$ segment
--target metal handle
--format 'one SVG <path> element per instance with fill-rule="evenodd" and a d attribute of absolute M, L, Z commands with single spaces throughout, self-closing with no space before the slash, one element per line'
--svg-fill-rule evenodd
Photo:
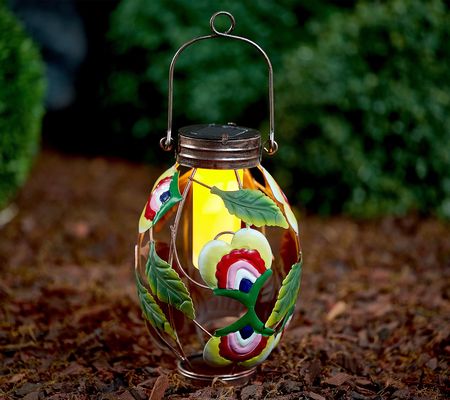
<path fill-rule="evenodd" d="M 269 94 L 269 138 L 264 147 L 265 151 L 270 155 L 274 154 L 278 149 L 278 145 L 274 138 L 274 98 L 273 75 L 273 70 L 271 62 L 264 50 L 257 44 L 249 39 L 231 34 L 235 27 L 235 18 L 228 12 L 224 11 L 220 11 L 213 14 L 210 20 L 211 34 L 195 38 L 187 42 L 180 47 L 174 55 L 170 65 L 169 72 L 168 103 L 168 118 L 167 135 L 160 140 L 160 145 L 164 151 L 169 151 L 173 148 L 172 130 L 173 108 L 173 80 L 175 65 L 179 56 L 187 47 L 196 42 L 207 39 L 212 39 L 222 37 L 243 41 L 251 45 L 257 49 L 264 58 L 268 66 Z M 230 27 L 224 32 L 218 31 L 215 25 L 215 21 L 218 15 L 226 15 L 230 20 Z"/>

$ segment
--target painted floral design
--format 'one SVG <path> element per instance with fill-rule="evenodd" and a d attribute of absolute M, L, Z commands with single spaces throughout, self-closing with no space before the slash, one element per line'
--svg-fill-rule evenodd
<path fill-rule="evenodd" d="M 263 285 L 271 274 L 272 254 L 270 246 L 267 240 L 259 231 L 249 228 L 243 228 L 235 233 L 230 244 L 220 240 L 214 240 L 207 243 L 202 250 L 199 257 L 199 271 L 205 281 L 214 291 L 215 295 L 230 297 L 242 303 L 247 308 L 247 312 L 240 318 L 232 324 L 216 331 L 214 336 L 206 343 L 203 354 L 206 362 L 211 365 L 222 366 L 234 363 L 248 367 L 258 364 L 266 359 L 280 338 L 260 320 L 256 314 L 255 307 L 258 296 Z"/>
<path fill-rule="evenodd" d="M 225 366 L 234 363 L 247 367 L 251 367 L 261 363 L 267 358 L 278 343 L 281 337 L 281 333 L 270 336 L 265 336 L 256 333 L 249 327 L 247 331 L 239 331 L 220 337 L 215 337 L 210 338 L 205 347 L 203 353 L 203 357 L 206 363 L 212 366 Z"/>
<path fill-rule="evenodd" d="M 211 288 L 228 289 L 233 289 L 248 293 L 258 277 L 271 267 L 272 261 L 272 252 L 269 243 L 262 233 L 256 230 L 249 228 L 243 228 L 235 233 L 230 244 L 222 240 L 212 240 L 205 245 L 200 253 L 198 262 L 200 274 L 204 280 Z"/>
<path fill-rule="evenodd" d="M 215 296 L 227 297 L 242 304 L 246 310 L 238 319 L 229 325 L 216 330 L 205 345 L 203 355 L 205 362 L 212 366 L 238 365 L 249 368 L 263 362 L 277 345 L 292 316 L 300 282 L 301 263 L 291 264 L 297 260 L 297 254 L 281 255 L 287 267 L 292 265 L 282 284 L 276 302 L 270 315 L 262 321 L 254 308 L 258 305 L 265 305 L 263 287 L 272 274 L 272 265 L 273 255 L 269 242 L 261 232 L 252 228 L 243 228 L 234 233 L 230 243 L 218 239 L 212 240 L 205 244 L 199 255 L 198 263 L 199 273 L 204 281 L 211 289 Z M 287 228 L 290 242 L 286 242 L 288 247 L 298 239 L 298 226 L 294 215 L 284 194 L 268 172 L 261 167 L 267 186 L 266 194 L 253 190 L 217 193 L 211 189 L 212 193 L 221 197 L 230 213 L 237 216 L 248 225 L 257 226 L 273 225 Z M 156 256 L 149 257 L 151 268 L 146 265 L 146 271 L 152 271 L 153 275 L 148 274 L 151 291 L 142 289 L 139 293 L 141 302 L 147 313 L 146 317 L 155 329 L 162 330 L 170 336 L 170 325 L 162 310 L 154 300 L 169 304 L 182 311 L 191 319 L 195 318 L 192 302 L 188 313 L 182 307 L 186 302 L 183 297 L 177 300 L 180 293 L 179 287 L 169 292 L 172 286 L 168 286 L 167 293 L 156 288 L 173 268 Z M 160 176 L 153 187 L 139 222 L 139 232 L 143 234 L 150 229 L 164 216 L 168 217 L 169 210 L 183 199 L 178 188 L 180 183 L 183 188 L 183 181 L 179 183 L 179 173 L 175 165 Z M 255 205 L 261 198 L 274 204 Z M 179 276 L 171 274 L 177 278 L 169 280 L 183 284 Z M 270 213 L 261 211 L 266 206 L 270 208 Z M 260 197 L 255 197 L 254 192 L 260 193 Z M 188 300 L 190 294 L 185 287 Z"/>
<path fill-rule="evenodd" d="M 217 265 L 216 277 L 218 282 L 218 288 L 239 290 L 243 292 L 248 293 L 258 277 L 262 275 L 266 270 L 264 263 L 257 250 L 241 249 L 231 250 L 229 254 L 224 255 Z"/>
<path fill-rule="evenodd" d="M 296 233 L 297 234 L 299 233 L 298 224 L 295 216 L 289 204 L 288 200 L 283 192 L 275 180 L 265 168 L 261 166 L 259 167 L 276 200 L 283 205 L 284 212 L 287 220 L 289 224 Z"/>
<path fill-rule="evenodd" d="M 232 361 L 243 361 L 258 356 L 266 346 L 268 341 L 268 337 L 254 332 L 251 326 L 247 325 L 239 331 L 222 337 L 219 346 L 220 352 L 228 359 Z"/>
<path fill-rule="evenodd" d="M 178 173 L 174 166 L 170 168 L 160 176 L 153 187 L 148 200 L 141 215 L 139 222 L 139 233 L 144 233 L 154 225 L 161 217 L 165 215 L 170 208 L 182 199 L 181 195 L 178 188 Z"/>
<path fill-rule="evenodd" d="M 205 362 L 212 366 L 225 366 L 234 363 L 246 367 L 252 367 L 265 361 L 278 344 L 285 330 L 291 321 L 295 307 L 291 307 L 284 319 L 278 331 L 270 336 L 266 336 L 256 333 L 249 325 L 240 330 L 221 337 L 213 337 L 209 339 L 203 351 L 203 355 Z"/>

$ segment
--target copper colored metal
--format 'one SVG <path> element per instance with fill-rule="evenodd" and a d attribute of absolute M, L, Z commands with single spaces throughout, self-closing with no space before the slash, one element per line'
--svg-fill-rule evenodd
<path fill-rule="evenodd" d="M 183 44 L 174 55 L 170 65 L 169 72 L 168 99 L 168 112 L 167 131 L 166 136 L 161 139 L 160 145 L 163 150 L 168 151 L 172 149 L 173 140 L 172 136 L 173 92 L 174 73 L 176 62 L 180 54 L 189 46 L 197 42 L 209 39 L 224 38 L 245 42 L 255 48 L 263 57 L 266 62 L 268 69 L 268 87 L 269 109 L 269 132 L 268 145 L 264 147 L 265 151 L 271 156 L 277 151 L 278 146 L 275 140 L 274 97 L 273 69 L 272 64 L 267 54 L 259 45 L 247 38 L 231 34 L 235 27 L 236 23 L 233 15 L 225 11 L 220 11 L 213 14 L 210 20 L 210 26 L 212 33 L 208 35 L 197 37 Z M 225 32 L 221 32 L 216 28 L 215 21 L 218 16 L 226 16 L 230 21 L 230 26 Z"/>
<path fill-rule="evenodd" d="M 252 377 L 256 371 L 255 367 L 247 369 L 237 366 L 231 374 L 228 368 L 212 368 L 203 361 L 202 354 L 196 354 L 188 357 L 186 361 L 180 360 L 178 362 L 178 371 L 183 377 L 188 378 L 189 383 L 193 384 L 200 387 L 203 386 L 208 386 L 212 384 L 217 380 L 223 383 L 234 386 L 238 386 L 246 384 Z"/>
<path fill-rule="evenodd" d="M 209 125 L 194 125 L 182 128 L 179 131 L 177 162 L 181 165 L 197 168 L 220 169 L 233 169 L 252 168 L 259 164 L 261 156 L 261 137 L 259 132 L 252 129 L 230 125 L 219 125 L 211 124 Z"/>

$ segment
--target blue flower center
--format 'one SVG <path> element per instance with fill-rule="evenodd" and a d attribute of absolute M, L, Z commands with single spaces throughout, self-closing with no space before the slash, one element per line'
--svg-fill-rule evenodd
<path fill-rule="evenodd" d="M 249 325 L 246 325 L 239 331 L 241 336 L 244 340 L 250 337 L 254 332 L 253 328 Z"/>
<path fill-rule="evenodd" d="M 253 284 L 249 279 L 245 278 L 243 278 L 240 282 L 239 286 L 239 290 L 243 292 L 248 293 L 250 290 Z"/>
<path fill-rule="evenodd" d="M 161 203 L 165 203 L 166 201 L 170 199 L 170 191 L 167 191 L 165 192 L 160 195 L 160 199 Z"/>

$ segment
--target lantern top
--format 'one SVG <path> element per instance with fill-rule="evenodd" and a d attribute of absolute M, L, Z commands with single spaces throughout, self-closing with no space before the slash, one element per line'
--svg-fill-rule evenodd
<path fill-rule="evenodd" d="M 179 129 L 179 133 L 185 137 L 209 140 L 219 140 L 227 142 L 229 140 L 249 139 L 257 136 L 260 137 L 260 132 L 254 129 L 238 126 L 233 123 L 228 123 L 227 125 L 209 124 L 200 124 L 183 127 Z"/>
<path fill-rule="evenodd" d="M 259 165 L 261 154 L 261 136 L 260 132 L 254 129 L 238 126 L 232 123 L 226 125 L 212 124 L 191 125 L 179 129 L 178 141 L 177 162 L 182 165 L 197 168 L 222 169 L 234 169 L 251 168 Z"/>

